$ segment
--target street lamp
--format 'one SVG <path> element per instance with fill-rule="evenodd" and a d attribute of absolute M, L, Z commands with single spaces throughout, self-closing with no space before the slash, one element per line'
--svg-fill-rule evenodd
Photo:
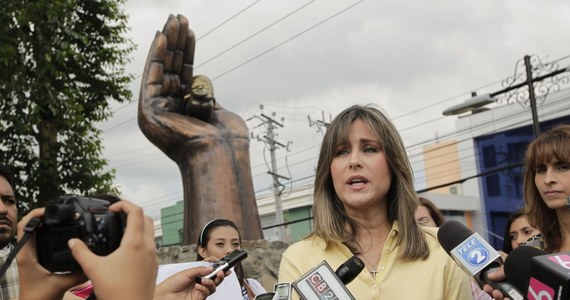
<path fill-rule="evenodd" d="M 570 65 L 564 68 L 559 68 L 557 61 L 548 63 L 544 63 L 536 56 L 525 55 L 523 59 L 523 63 L 525 68 L 526 77 L 523 79 L 520 74 L 517 74 L 517 69 L 521 64 L 521 60 L 518 61 L 515 70 L 514 75 L 505 79 L 502 83 L 504 89 L 491 93 L 480 95 L 473 93 L 471 98 L 460 104 L 451 107 L 442 112 L 444 116 L 455 115 L 460 114 L 477 109 L 491 103 L 504 101 L 509 104 L 513 98 L 525 108 L 528 104 L 531 108 L 533 125 L 533 131 L 535 138 L 540 134 L 540 130 L 536 102 L 537 94 L 544 100 L 550 91 L 556 91 L 560 89 L 560 84 L 569 82 L 569 76 L 558 76 L 559 74 L 570 71 Z M 548 85 L 541 81 L 549 79 Z M 521 90 L 525 85 L 527 89 Z"/>

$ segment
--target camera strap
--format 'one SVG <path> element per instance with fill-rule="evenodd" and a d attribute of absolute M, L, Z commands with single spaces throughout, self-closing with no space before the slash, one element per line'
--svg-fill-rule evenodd
<path fill-rule="evenodd" d="M 12 250 L 7 257 L 4 263 L 0 269 L 0 278 L 4 276 L 5 273 L 11 264 L 13 260 L 26 242 L 28 241 L 31 235 L 37 228 L 41 222 L 41 218 L 32 218 L 26 225 L 24 229 L 24 233 L 22 237 L 16 244 Z"/>

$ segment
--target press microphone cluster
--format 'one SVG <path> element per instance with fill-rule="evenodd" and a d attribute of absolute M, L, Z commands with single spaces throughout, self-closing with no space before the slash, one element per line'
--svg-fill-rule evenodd
<path fill-rule="evenodd" d="M 503 264 L 503 260 L 497 251 L 488 244 L 479 234 L 472 231 L 460 222 L 454 220 L 450 220 L 445 223 L 439 228 L 437 236 L 439 242 L 444 249 L 465 272 L 471 276 L 473 276 L 480 286 L 486 283 L 501 291 L 506 296 L 513 300 L 523 300 L 522 294 L 513 285 L 506 281 L 497 282 L 489 279 L 488 274 L 492 273 Z"/>
<path fill-rule="evenodd" d="M 570 299 L 570 252 L 548 254 L 534 247 L 528 246 L 520 246 L 512 251 L 506 259 L 504 268 L 507 279 L 511 282 L 526 295 L 526 299 L 533 300 L 541 300 Z"/>
<path fill-rule="evenodd" d="M 355 279 L 365 266 L 363 261 L 357 256 L 353 256 L 340 266 L 337 270 L 333 272 L 329 264 L 325 261 L 323 261 L 300 278 L 292 283 L 292 285 L 302 299 L 321 299 L 356 300 L 346 287 L 346 285 Z"/>

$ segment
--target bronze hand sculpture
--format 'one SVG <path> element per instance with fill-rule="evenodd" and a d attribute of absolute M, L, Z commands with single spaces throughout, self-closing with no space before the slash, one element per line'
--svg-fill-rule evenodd
<path fill-rule="evenodd" d="M 200 229 L 206 222 L 216 218 L 223 218 L 232 220 L 239 226 L 245 240 L 254 240 L 263 238 L 254 192 L 250 166 L 249 147 L 249 131 L 243 119 L 235 113 L 225 110 L 214 97 L 212 84 L 208 78 L 200 75 L 193 77 L 193 68 L 195 44 L 195 34 L 189 29 L 188 20 L 182 15 L 174 16 L 170 15 L 163 31 L 157 33 L 149 51 L 143 74 L 139 103 L 138 122 L 140 128 L 147 138 L 179 166 L 183 183 L 184 195 L 184 217 L 183 244 L 196 243 Z"/>

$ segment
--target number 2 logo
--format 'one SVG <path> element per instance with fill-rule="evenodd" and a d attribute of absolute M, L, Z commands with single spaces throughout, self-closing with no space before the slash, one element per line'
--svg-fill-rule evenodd
<path fill-rule="evenodd" d="M 488 260 L 489 254 L 487 250 L 483 248 L 476 248 L 472 250 L 471 250 L 468 255 L 468 260 L 470 264 L 476 266 L 480 265 Z"/>

